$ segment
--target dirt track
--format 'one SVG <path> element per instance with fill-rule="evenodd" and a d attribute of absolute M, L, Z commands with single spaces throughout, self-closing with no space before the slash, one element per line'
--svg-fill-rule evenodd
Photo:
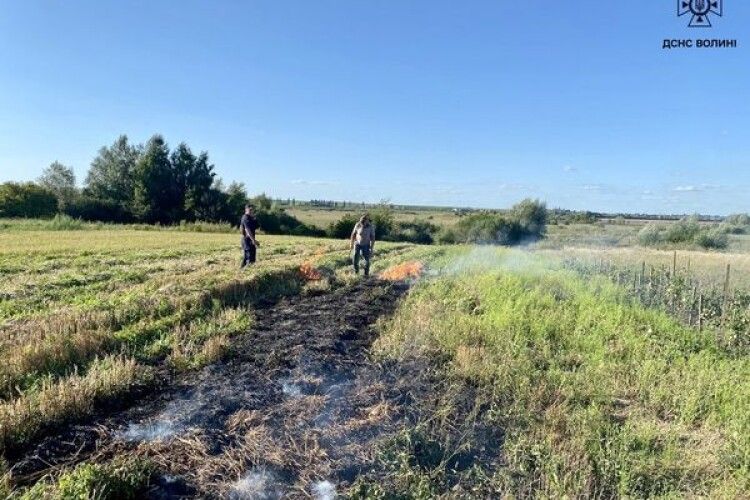
<path fill-rule="evenodd" d="M 233 498 L 331 498 L 372 465 L 374 443 L 389 435 L 403 423 L 407 393 L 391 370 L 372 363 L 366 353 L 375 337 L 373 326 L 379 317 L 392 313 L 408 286 L 371 279 L 323 294 L 295 296 L 256 311 L 257 321 L 250 333 L 235 338 L 231 354 L 225 361 L 179 379 L 149 401 L 86 425 L 72 427 L 59 436 L 49 437 L 17 463 L 14 474 L 32 478 L 56 463 L 72 463 L 82 458 L 97 459 L 122 454 L 146 455 L 159 464 L 163 474 L 150 493 L 155 498 L 227 496 Z"/>

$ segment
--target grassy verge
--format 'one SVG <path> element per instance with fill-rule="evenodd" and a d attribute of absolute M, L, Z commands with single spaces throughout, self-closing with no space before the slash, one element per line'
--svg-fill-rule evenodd
<path fill-rule="evenodd" d="M 18 493 L 10 497 L 20 500 L 64 499 L 68 500 L 77 499 L 133 499 L 142 498 L 154 473 L 153 467 L 149 462 L 139 459 L 117 458 L 111 461 L 101 464 L 97 463 L 84 463 L 69 471 L 62 474 L 54 481 L 43 481 L 38 483 L 32 488 L 22 493 Z"/>
<path fill-rule="evenodd" d="M 750 487 L 750 359 L 730 356 L 717 344 L 716 336 L 685 327 L 664 313 L 633 302 L 623 290 L 602 277 L 584 281 L 570 271 L 508 265 L 492 270 L 447 264 L 444 275 L 418 287 L 386 325 L 376 348 L 381 355 L 398 360 L 427 359 L 439 381 L 433 417 L 415 423 L 400 440 L 385 448 L 381 465 L 392 472 L 383 484 L 358 484 L 355 496 L 402 495 L 424 497 L 458 491 L 464 494 L 617 497 L 690 496 L 737 497 Z M 463 465 L 456 458 L 486 455 L 486 463 L 493 461 L 485 435 L 478 429 L 503 429 L 503 442 L 494 451 L 499 468 L 475 459 Z M 444 423 L 461 412 L 468 414 L 470 425 Z M 513 254 L 499 253 L 504 262 L 514 262 Z M 460 395 L 472 394 L 468 406 Z"/>

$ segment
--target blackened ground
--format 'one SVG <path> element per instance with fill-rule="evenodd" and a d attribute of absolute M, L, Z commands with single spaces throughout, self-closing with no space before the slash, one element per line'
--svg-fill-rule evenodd
<path fill-rule="evenodd" d="M 408 285 L 371 279 L 322 294 L 295 296 L 256 311 L 257 323 L 249 333 L 234 338 L 231 357 L 168 385 L 167 389 L 134 408 L 100 419 L 95 423 L 73 427 L 46 439 L 13 466 L 14 476 L 32 480 L 62 464 L 71 464 L 83 459 L 98 460 L 122 454 L 148 457 L 158 464 L 162 473 L 151 492 L 153 498 L 205 497 L 256 498 L 296 497 L 331 498 L 352 483 L 357 476 L 374 473 L 376 444 L 405 425 L 413 388 L 402 372 L 373 362 L 367 352 L 376 336 L 375 321 L 392 313 Z"/>

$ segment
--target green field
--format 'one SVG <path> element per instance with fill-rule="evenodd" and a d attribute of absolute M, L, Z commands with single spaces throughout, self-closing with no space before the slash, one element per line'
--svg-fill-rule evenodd
<path fill-rule="evenodd" d="M 421 262 L 426 271 L 392 316 L 379 319 L 371 362 L 388 366 L 413 390 L 398 433 L 384 433 L 369 453 L 372 467 L 337 492 L 354 498 L 513 497 L 743 497 L 750 486 L 750 258 L 741 252 L 673 251 L 593 244 L 596 237 L 628 232 L 605 227 L 585 242 L 573 235 L 586 234 L 585 227 L 551 227 L 549 240 L 525 250 L 379 243 L 374 262 L 375 274 L 403 263 Z M 255 326 L 257 306 L 284 296 L 332 295 L 359 282 L 350 269 L 347 241 L 262 235 L 258 266 L 239 271 L 239 238 L 234 234 L 101 226 L 49 232 L 28 222 L 9 225 L 0 235 L 0 444 L 7 467 L 44 436 L 120 404 L 132 405 L 167 386 L 166 374 L 195 373 L 233 356 L 233 344 Z M 160 462 L 147 458 L 157 445 L 141 445 L 138 454 L 122 451 L 104 460 L 58 466 L 20 485 L 12 472 L 6 474 L 4 487 L 28 498 L 89 496 L 98 488 L 109 488 L 110 498 L 143 493 L 164 471 Z M 307 280 L 303 264 L 315 268 L 325 279 Z M 726 264 L 732 268 L 730 287 L 725 289 Z"/>
<path fill-rule="evenodd" d="M 685 327 L 665 313 L 634 303 L 625 291 L 602 276 L 584 280 L 570 271 L 559 269 L 546 258 L 499 250 L 487 250 L 473 257 L 446 263 L 446 275 L 415 288 L 394 319 L 387 323 L 378 344 L 380 354 L 390 359 L 427 359 L 438 375 L 455 386 L 444 397 L 429 403 L 431 412 L 409 429 L 410 440 L 393 444 L 402 453 L 418 455 L 416 460 L 382 464 L 393 472 L 386 484 L 367 484 L 369 492 L 394 491 L 406 497 L 445 495 L 453 484 L 470 485 L 477 497 L 512 496 L 621 498 L 682 497 L 733 498 L 745 496 L 750 485 L 750 359 L 725 349 L 714 333 Z M 501 468 L 455 470 L 447 466 L 452 456 L 482 454 L 487 432 L 481 429 L 503 429 Z M 418 466 L 425 447 L 413 447 L 414 441 L 432 443 L 440 459 L 430 461 L 430 467 Z M 467 392 L 473 395 L 468 404 L 457 395 Z M 467 415 L 464 421 L 447 417 L 455 414 Z"/>

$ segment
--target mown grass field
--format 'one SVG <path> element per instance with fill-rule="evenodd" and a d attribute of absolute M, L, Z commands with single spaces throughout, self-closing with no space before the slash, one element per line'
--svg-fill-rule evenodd
<path fill-rule="evenodd" d="M 103 406 L 122 404 L 164 382 L 168 373 L 197 369 L 219 359 L 231 352 L 231 338 L 248 330 L 253 323 L 253 305 L 259 301 L 302 292 L 305 287 L 326 285 L 308 283 L 299 268 L 306 262 L 344 282 L 354 279 L 349 264 L 348 242 L 262 235 L 258 264 L 247 270 L 238 270 L 241 254 L 238 235 L 116 229 L 91 231 L 11 231 L 0 234 L 0 351 L 3 361 L 0 367 L 0 450 L 9 460 L 16 452 L 54 428 L 84 419 Z M 374 273 L 407 259 L 418 258 L 429 250 L 408 244 L 378 244 Z"/>
<path fill-rule="evenodd" d="M 448 247 L 379 243 L 373 267 L 376 273 L 404 262 L 422 261 L 427 271 L 392 317 L 381 321 L 374 355 L 383 362 L 424 367 L 413 375 L 415 387 L 431 387 L 428 395 L 414 396 L 420 418 L 405 424 L 402 435 L 372 451 L 384 476 L 362 476 L 346 495 L 357 498 L 512 497 L 744 497 L 750 489 L 750 363 L 743 339 L 750 337 L 750 310 L 742 297 L 750 288 L 750 265 L 744 253 L 679 251 L 679 274 L 671 276 L 674 253 L 654 249 L 569 246 L 552 249 L 513 250 L 488 247 Z M 20 451 L 56 428 L 82 421 L 100 409 L 126 404 L 168 382 L 169 375 L 197 370 L 232 354 L 232 339 L 252 328 L 256 303 L 308 291 L 325 294 L 332 280 L 308 282 L 303 271 L 307 263 L 340 284 L 352 283 L 347 241 L 262 235 L 258 266 L 240 272 L 239 238 L 233 234 L 100 227 L 96 230 L 43 231 L 30 225 L 0 233 L 0 449 L 9 466 Z M 125 455 L 101 464 L 86 463 L 57 472 L 54 484 L 43 480 L 32 490 L 17 489 L 15 496 L 83 498 L 104 487 L 115 498 L 138 493 L 155 473 L 152 464 Z M 688 275 L 714 291 L 718 312 L 699 329 L 679 314 L 674 302 L 691 295 L 676 288 Z M 657 303 L 630 285 L 644 264 L 666 270 L 666 279 L 648 290 L 666 297 Z M 722 288 L 727 262 L 732 265 L 731 291 L 740 295 L 726 314 Z M 725 336 L 729 330 L 741 341 L 729 345 Z M 9 493 L 13 474 L 7 474 L 4 486 Z"/>

